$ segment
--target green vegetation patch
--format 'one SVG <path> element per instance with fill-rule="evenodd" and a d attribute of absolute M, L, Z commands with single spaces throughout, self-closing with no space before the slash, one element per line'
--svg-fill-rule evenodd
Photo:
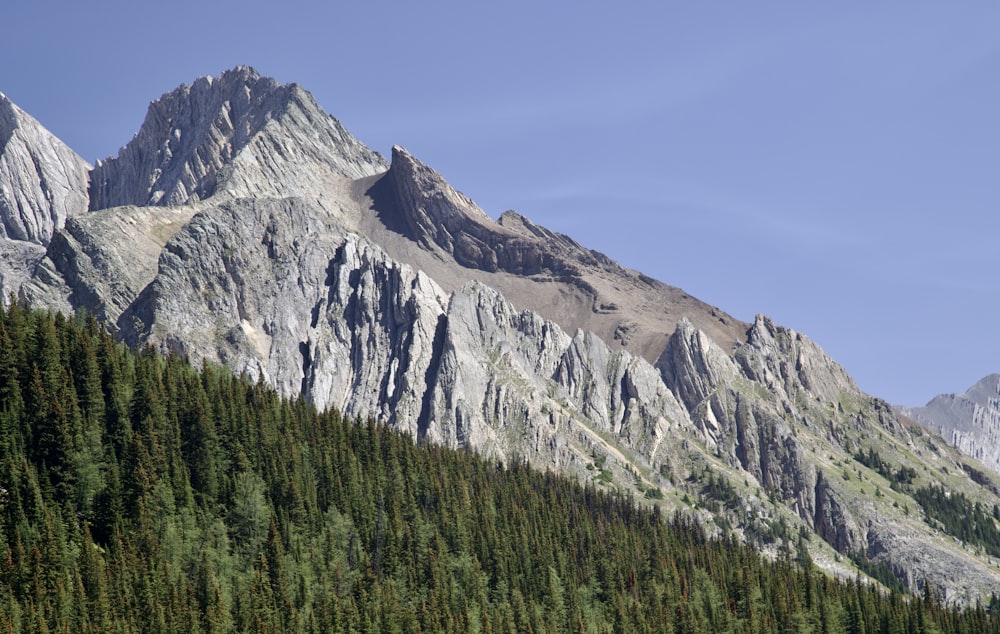
<path fill-rule="evenodd" d="M 1000 519 L 1000 508 L 994 506 L 990 513 L 978 502 L 973 502 L 964 493 L 947 491 L 941 486 L 930 485 L 916 489 L 913 493 L 913 499 L 922 507 L 929 524 L 936 520 L 943 531 L 966 543 L 983 547 L 988 554 L 995 557 L 1000 556 L 1000 531 L 995 520 Z"/>

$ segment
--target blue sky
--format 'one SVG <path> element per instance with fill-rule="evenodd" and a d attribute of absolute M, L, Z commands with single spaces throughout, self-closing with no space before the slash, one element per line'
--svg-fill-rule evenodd
<path fill-rule="evenodd" d="M 961 391 L 989 372 L 1000 372 L 1000 330 L 997 326 L 1000 251 L 1000 5 L 992 2 L 544 2 L 384 2 L 370 3 L 211 1 L 157 3 L 111 0 L 93 3 L 41 1 L 9 3 L 0 19 L 0 90 L 90 161 L 114 154 L 137 131 L 149 102 L 177 85 L 245 63 L 281 81 L 300 83 L 365 143 L 386 154 L 394 143 L 404 145 L 496 217 L 509 208 L 749 321 L 760 312 L 816 340 L 870 392 L 894 403 L 918 405 L 940 392 Z"/>

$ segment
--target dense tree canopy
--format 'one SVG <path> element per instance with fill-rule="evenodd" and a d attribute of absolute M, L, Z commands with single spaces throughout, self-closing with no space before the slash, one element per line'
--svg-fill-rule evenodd
<path fill-rule="evenodd" d="M 115 342 L 93 319 L 34 313 L 14 304 L 0 316 L 0 630 L 16 632 L 566 632 L 785 633 L 1000 632 L 984 608 L 959 610 L 938 605 L 931 595 L 909 598 L 860 583 L 837 582 L 814 570 L 806 553 L 769 563 L 748 547 L 727 539 L 713 541 L 683 517 L 666 518 L 627 499 L 517 463 L 504 466 L 468 452 L 421 446 L 373 421 L 347 422 L 335 411 L 319 412 L 303 400 L 285 400 L 264 385 L 238 379 L 215 367 L 191 368 L 182 358 L 132 351 Z"/>

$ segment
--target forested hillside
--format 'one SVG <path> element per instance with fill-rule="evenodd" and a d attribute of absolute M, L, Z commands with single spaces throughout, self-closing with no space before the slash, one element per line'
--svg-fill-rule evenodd
<path fill-rule="evenodd" d="M 10 632 L 799 632 L 899 633 L 904 632 L 1000 632 L 983 607 L 961 611 L 941 605 L 930 596 L 912 597 L 833 580 L 813 569 L 806 554 L 769 563 L 744 544 L 706 539 L 697 527 L 567 479 L 534 471 L 519 463 L 500 465 L 471 453 L 421 446 L 373 421 L 345 421 L 336 411 L 318 412 L 304 400 L 282 400 L 269 387 L 235 378 L 215 366 L 195 370 L 181 358 L 134 352 L 117 343 L 92 319 L 31 312 L 15 304 L 0 312 L 0 626 Z"/>

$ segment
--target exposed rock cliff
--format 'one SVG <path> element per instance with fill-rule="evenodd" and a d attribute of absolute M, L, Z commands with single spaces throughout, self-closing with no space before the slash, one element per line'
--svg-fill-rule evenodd
<path fill-rule="evenodd" d="M 607 257 L 583 248 L 568 238 L 549 232 L 540 235 L 529 230 L 532 225 L 523 220 L 519 224 L 494 222 L 473 201 L 450 186 L 435 171 L 421 163 L 404 149 L 396 145 L 393 149 L 391 167 L 387 176 L 394 188 L 401 218 L 406 224 L 407 235 L 426 249 L 440 248 L 461 266 L 493 272 L 500 270 L 518 275 L 547 274 L 551 276 L 572 278 L 581 276 L 581 266 L 614 265 Z"/>
<path fill-rule="evenodd" d="M 152 104 L 142 129 L 121 153 L 93 170 L 89 213 L 53 225 L 51 241 L 26 252 L 17 241 L 0 241 L 0 277 L 31 303 L 68 310 L 84 308 L 99 316 L 130 343 L 151 345 L 224 365 L 353 416 L 374 416 L 425 441 L 473 448 L 505 460 L 526 458 L 538 466 L 565 471 L 607 487 L 699 516 L 711 530 L 730 531 L 774 553 L 792 548 L 806 534 L 817 563 L 838 574 L 853 575 L 850 559 L 875 561 L 913 589 L 928 581 L 949 598 L 962 601 L 1000 591 L 997 569 L 919 514 L 912 487 L 934 483 L 992 508 L 1000 490 L 940 439 L 892 412 L 886 404 L 861 392 L 847 373 L 808 338 L 760 316 L 750 325 L 508 211 L 496 221 L 402 148 L 394 148 L 391 166 L 354 139 L 297 86 L 284 86 L 242 68 L 177 89 Z M 907 489 L 886 478 L 904 467 L 915 474 Z M 869 449 L 880 456 L 878 465 L 861 459 Z"/>
<path fill-rule="evenodd" d="M 318 207 L 300 199 L 266 200 L 235 200 L 201 211 L 165 245 L 154 280 L 118 321 L 123 336 L 133 343 L 153 343 L 196 359 L 225 363 L 238 372 L 261 376 L 290 395 L 300 391 L 322 407 L 332 405 L 351 415 L 373 415 L 431 441 L 479 448 L 501 457 L 522 455 L 552 466 L 583 458 L 595 441 L 589 429 L 618 436 L 631 449 L 649 457 L 667 429 L 688 417 L 652 366 L 581 331 L 573 338 L 535 313 L 519 311 L 492 289 L 474 282 L 449 295 L 423 273 L 389 259 L 382 250 L 358 235 L 346 232 Z M 566 429 L 580 424 L 586 443 L 553 455 L 552 447 L 568 443 Z"/>
<path fill-rule="evenodd" d="M 87 163 L 33 119 L 0 93 L 0 224 L 0 237 L 43 245 L 48 243 L 54 230 L 62 227 L 68 217 L 85 212 L 87 208 L 87 173 L 90 167 Z"/>
<path fill-rule="evenodd" d="M 87 211 L 87 163 L 33 119 L 0 93 L 0 295 L 4 302 L 10 293 L 15 293 L 34 273 L 55 230 L 61 228 L 68 218 Z"/>
<path fill-rule="evenodd" d="M 67 311 L 83 309 L 113 326 L 121 314 L 155 277 L 161 251 L 166 243 L 195 213 L 196 206 L 172 207 L 122 207 L 75 217 L 68 220 L 64 229 L 56 232 L 33 277 L 21 286 L 20 297 L 34 305 L 49 306 Z"/>

